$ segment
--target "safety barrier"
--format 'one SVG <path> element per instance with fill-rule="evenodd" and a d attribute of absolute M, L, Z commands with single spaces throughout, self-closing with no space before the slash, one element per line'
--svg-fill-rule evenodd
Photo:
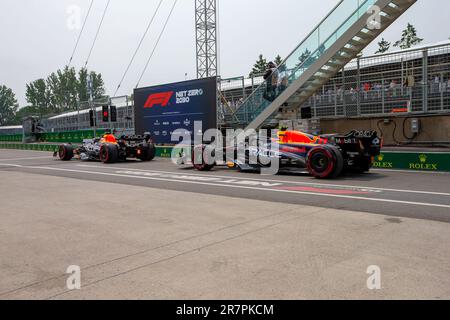
<path fill-rule="evenodd" d="M 23 137 L 22 134 L 18 134 L 14 135 L 0 135 L 0 142 L 22 142 Z"/>
<path fill-rule="evenodd" d="M 93 138 L 94 134 L 93 130 L 80 130 L 78 131 L 56 132 L 51 132 L 41 133 L 39 136 L 40 141 L 44 143 L 48 142 L 49 143 L 82 143 L 84 139 L 88 139 Z M 0 142 L 22 142 L 23 137 L 20 133 L 19 135 L 0 135 Z M 103 129 L 98 129 L 96 135 L 99 136 L 103 135 L 107 131 Z"/>
<path fill-rule="evenodd" d="M 91 130 L 81 130 L 79 131 L 57 132 L 52 133 L 52 132 L 45 133 L 41 134 L 41 140 L 45 142 L 58 143 L 82 143 L 84 139 L 90 139 L 94 136 L 94 132 Z M 105 130 L 97 130 L 97 136 L 102 136 L 105 132 Z"/>
<path fill-rule="evenodd" d="M 33 144 L 13 143 L 0 143 L 0 149 L 10 149 L 19 150 L 38 151 L 49 152 L 53 152 L 57 151 L 59 146 L 55 144 Z"/>
<path fill-rule="evenodd" d="M 4 142 L 0 142 L 0 149 L 23 150 L 33 151 L 52 152 L 58 151 L 59 144 L 42 143 L 30 144 L 16 143 Z M 171 158 L 172 152 L 174 148 L 173 147 L 157 146 L 156 149 L 156 156 L 163 158 Z M 181 149 L 176 151 L 181 153 Z M 74 146 L 78 146 L 75 142 Z"/>

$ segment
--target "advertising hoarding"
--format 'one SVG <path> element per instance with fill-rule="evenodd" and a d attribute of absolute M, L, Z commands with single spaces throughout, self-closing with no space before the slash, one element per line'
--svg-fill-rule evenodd
<path fill-rule="evenodd" d="M 135 120 L 135 128 L 136 134 L 151 133 L 156 144 L 177 144 L 179 141 L 172 141 L 171 137 L 173 132 L 180 129 L 189 132 L 193 140 L 194 138 L 194 122 L 201 121 L 203 130 L 213 129 L 217 127 L 217 78 L 209 78 L 175 83 L 135 89 L 134 94 Z"/>

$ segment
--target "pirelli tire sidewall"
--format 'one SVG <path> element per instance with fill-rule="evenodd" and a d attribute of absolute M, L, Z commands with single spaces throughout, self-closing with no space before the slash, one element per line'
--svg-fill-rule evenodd
<path fill-rule="evenodd" d="M 100 149 L 100 159 L 103 163 L 108 164 L 110 164 L 118 162 L 119 155 L 119 151 L 117 146 L 113 144 L 103 144 Z"/>
<path fill-rule="evenodd" d="M 315 147 L 308 153 L 307 160 L 307 169 L 310 174 L 314 177 L 320 179 L 327 179 L 334 178 L 338 176 L 342 173 L 344 166 L 344 160 L 341 151 L 337 148 L 333 146 L 327 146 L 323 146 Z"/>
<path fill-rule="evenodd" d="M 58 155 L 61 161 L 70 161 L 74 156 L 74 150 L 72 145 L 68 144 L 64 144 L 60 146 L 58 151 Z"/>
<path fill-rule="evenodd" d="M 341 149 L 336 146 L 332 145 L 326 145 L 325 147 L 331 150 L 336 158 L 336 162 L 335 169 L 331 178 L 336 178 L 338 177 L 344 172 L 345 166 L 344 156 L 342 151 L 341 150 Z"/>

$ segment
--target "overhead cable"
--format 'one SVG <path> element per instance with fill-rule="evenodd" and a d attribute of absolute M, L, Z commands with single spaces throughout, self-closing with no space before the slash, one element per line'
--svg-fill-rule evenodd
<path fill-rule="evenodd" d="M 68 67 L 71 64 L 78 47 L 80 40 L 86 25 L 86 23 L 90 14 L 94 1 L 95 0 L 91 0 L 91 2 L 86 16 L 84 21 L 80 32 L 78 37 L 74 48 L 71 55 L 70 59 L 68 63 Z"/>
<path fill-rule="evenodd" d="M 149 65 L 154 54 L 163 35 L 172 15 L 178 0 L 175 0 L 173 4 L 169 14 L 166 20 L 163 28 L 160 33 L 156 43 L 148 60 L 147 61 L 145 66 L 136 85 L 136 88 L 138 88 L 141 81 Z"/>
<path fill-rule="evenodd" d="M 115 97 L 117 94 L 125 78 L 128 73 L 130 68 L 140 49 L 147 35 L 162 4 L 163 0 L 160 0 L 160 1 L 143 35 L 141 38 L 139 43 L 133 55 L 118 85 L 114 94 Z"/>

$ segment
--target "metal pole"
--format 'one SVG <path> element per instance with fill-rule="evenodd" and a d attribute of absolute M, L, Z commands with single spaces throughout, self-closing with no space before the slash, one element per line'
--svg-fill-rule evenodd
<path fill-rule="evenodd" d="M 441 72 L 440 83 L 439 88 L 441 95 L 441 111 L 444 111 L 444 74 L 445 73 Z"/>
<path fill-rule="evenodd" d="M 81 102 L 77 101 L 77 130 L 80 130 L 80 103 Z"/>
<path fill-rule="evenodd" d="M 424 113 L 428 112 L 428 50 L 424 50 L 423 53 L 423 72 L 422 77 L 423 81 L 423 88 L 422 93 L 423 97 L 423 111 Z"/>
<path fill-rule="evenodd" d="M 92 138 L 96 138 L 97 134 L 97 114 L 95 106 L 93 99 L 93 82 L 92 75 L 89 75 L 88 87 L 89 89 L 89 99 L 90 107 L 94 114 L 94 137 Z"/>
<path fill-rule="evenodd" d="M 360 59 L 358 56 L 357 61 L 357 92 L 356 90 L 357 96 L 357 116 L 360 116 L 361 114 L 361 107 L 360 103 L 361 95 L 361 82 L 360 63 Z"/>
<path fill-rule="evenodd" d="M 337 104 L 338 106 L 337 95 L 337 86 L 335 82 L 333 84 L 334 88 L 334 92 L 335 108 L 335 117 L 337 117 L 338 113 L 338 109 Z"/>

